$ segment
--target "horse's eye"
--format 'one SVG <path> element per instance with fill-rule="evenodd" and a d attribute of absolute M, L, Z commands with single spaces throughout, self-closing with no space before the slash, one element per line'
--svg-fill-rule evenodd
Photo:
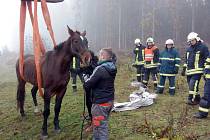
<path fill-rule="evenodd" d="M 74 43 L 77 44 L 78 42 L 78 40 L 74 40 Z"/>

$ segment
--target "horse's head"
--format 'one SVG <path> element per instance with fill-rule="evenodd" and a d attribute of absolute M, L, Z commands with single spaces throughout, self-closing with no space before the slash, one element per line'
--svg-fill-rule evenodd
<path fill-rule="evenodd" d="M 89 65 L 90 59 L 91 59 L 91 55 L 88 49 L 88 41 L 86 37 L 85 38 L 86 33 L 85 31 L 82 33 L 81 33 L 77 31 L 75 32 L 72 30 L 67 26 L 68 28 L 68 32 L 70 36 L 68 40 L 68 44 L 70 45 L 70 50 L 74 56 L 78 57 L 83 61 L 81 62 L 85 65 Z"/>

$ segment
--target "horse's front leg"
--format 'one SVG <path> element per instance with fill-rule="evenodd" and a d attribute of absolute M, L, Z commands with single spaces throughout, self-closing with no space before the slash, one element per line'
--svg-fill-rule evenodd
<path fill-rule="evenodd" d="M 38 113 L 39 112 L 37 100 L 37 95 L 38 87 L 37 86 L 33 86 L 33 89 L 32 87 L 31 92 L 34 104 L 35 108 L 34 109 L 34 113 Z"/>
<path fill-rule="evenodd" d="M 47 128 L 47 121 L 50 114 L 50 96 L 51 98 L 50 94 L 51 95 L 49 91 L 47 90 L 45 90 L 44 95 L 44 108 L 43 117 L 44 117 L 42 129 L 42 138 L 47 138 L 48 137 Z"/>
<path fill-rule="evenodd" d="M 66 89 L 67 88 L 63 88 L 59 93 L 57 93 L 55 101 L 55 105 L 54 110 L 55 114 L 54 121 L 54 128 L 56 133 L 59 133 L 60 132 L 59 119 L 59 115 L 61 107 L 63 96 L 65 95 Z"/>

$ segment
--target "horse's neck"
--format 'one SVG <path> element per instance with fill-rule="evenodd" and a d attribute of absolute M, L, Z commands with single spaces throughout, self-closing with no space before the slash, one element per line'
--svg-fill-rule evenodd
<path fill-rule="evenodd" d="M 72 56 L 73 57 L 71 52 L 69 50 L 68 46 L 64 44 L 60 50 L 59 49 L 56 53 L 55 51 L 55 57 L 54 55 L 55 59 L 59 60 L 57 62 L 60 67 L 61 70 L 64 71 L 69 71 L 68 69 L 70 68 L 70 64 L 72 60 Z"/>

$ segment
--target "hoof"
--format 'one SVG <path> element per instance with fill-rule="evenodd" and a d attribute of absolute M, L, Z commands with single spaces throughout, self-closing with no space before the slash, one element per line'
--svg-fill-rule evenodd
<path fill-rule="evenodd" d="M 43 140 L 47 139 L 48 138 L 48 134 L 43 132 L 42 131 L 40 139 Z"/>
<path fill-rule="evenodd" d="M 22 114 L 21 115 L 21 120 L 26 120 L 26 114 L 24 113 Z"/>
<path fill-rule="evenodd" d="M 37 108 L 39 107 L 35 107 L 34 112 L 35 114 L 40 113 L 39 109 Z"/>
<path fill-rule="evenodd" d="M 57 134 L 58 134 L 62 131 L 61 130 L 59 127 L 58 129 L 54 129 L 54 133 Z"/>
<path fill-rule="evenodd" d="M 21 117 L 26 117 L 26 114 L 24 113 L 20 113 L 21 115 Z"/>

